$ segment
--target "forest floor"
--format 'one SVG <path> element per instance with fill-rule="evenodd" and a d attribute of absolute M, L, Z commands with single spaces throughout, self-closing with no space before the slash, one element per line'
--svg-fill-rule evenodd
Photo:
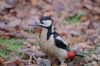
<path fill-rule="evenodd" d="M 82 52 L 80 53 L 86 57 L 83 58 L 79 57 L 75 57 L 74 60 L 68 60 L 67 62 L 68 66 L 91 66 L 100 66 L 100 1 L 98 0 L 38 0 L 40 1 L 34 0 L 0 0 L 0 66 L 52 66 L 58 66 L 57 61 L 51 61 L 51 59 L 53 60 L 54 58 L 49 59 L 39 46 L 43 43 L 41 40 L 45 36 L 44 33 L 45 32 L 42 28 L 34 26 L 35 27 L 31 27 L 27 25 L 35 24 L 35 20 L 36 21 L 42 16 L 51 16 L 54 22 L 53 23 L 55 27 L 57 32 L 67 41 L 69 42 L 71 47 L 72 47 L 72 50 L 76 50 L 80 52 Z"/>

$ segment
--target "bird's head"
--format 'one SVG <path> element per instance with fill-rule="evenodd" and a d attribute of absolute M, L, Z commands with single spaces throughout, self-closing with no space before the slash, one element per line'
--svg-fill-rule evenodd
<path fill-rule="evenodd" d="M 51 17 L 48 16 L 44 16 L 40 18 L 39 21 L 36 22 L 37 25 L 41 27 L 47 28 L 51 26 L 53 22 L 53 19 L 52 21 Z"/>
<path fill-rule="evenodd" d="M 52 17 L 47 16 L 42 16 L 39 20 L 35 22 L 35 25 L 30 24 L 29 26 L 39 26 L 44 28 L 48 28 L 52 26 L 53 22 L 54 21 L 50 18 Z"/>

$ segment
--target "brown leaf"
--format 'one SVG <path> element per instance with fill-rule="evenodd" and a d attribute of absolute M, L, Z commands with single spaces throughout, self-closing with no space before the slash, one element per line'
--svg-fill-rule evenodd
<path fill-rule="evenodd" d="M 74 44 L 76 44 L 80 42 L 85 41 L 83 40 L 85 39 L 80 36 L 76 37 L 73 37 L 69 38 L 71 43 Z"/>
<path fill-rule="evenodd" d="M 37 4 L 37 0 L 31 0 L 31 4 L 34 6 L 38 5 Z"/>
<path fill-rule="evenodd" d="M 45 5 L 43 8 L 43 16 L 49 16 L 53 15 L 53 9 L 52 5 Z"/>
<path fill-rule="evenodd" d="M 80 19 L 81 22 L 83 22 L 89 19 L 88 18 L 87 16 L 81 16 Z"/>
<path fill-rule="evenodd" d="M 39 38 L 40 36 L 41 38 L 42 28 L 38 27 L 35 27 L 32 31 L 33 33 L 38 34 L 39 34 Z"/>
<path fill-rule="evenodd" d="M 4 59 L 1 57 L 0 58 L 0 66 L 3 66 Z"/>
<path fill-rule="evenodd" d="M 35 43 L 37 40 L 34 38 L 27 38 L 27 41 L 30 43 Z"/>

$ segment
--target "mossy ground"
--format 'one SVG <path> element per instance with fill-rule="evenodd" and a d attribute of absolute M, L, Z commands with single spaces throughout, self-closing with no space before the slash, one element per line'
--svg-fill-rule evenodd
<path fill-rule="evenodd" d="M 22 48 L 23 44 L 24 39 L 23 41 L 23 39 L 9 38 L 6 39 L 0 38 L 0 56 L 4 57 L 5 58 L 14 53 L 17 55 L 17 54 L 21 54 L 20 53 L 18 50 Z"/>

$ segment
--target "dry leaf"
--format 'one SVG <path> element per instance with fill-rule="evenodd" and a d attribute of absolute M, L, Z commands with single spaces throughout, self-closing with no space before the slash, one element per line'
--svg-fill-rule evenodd
<path fill-rule="evenodd" d="M 31 0 L 31 4 L 34 6 L 38 5 L 37 4 L 37 0 Z"/>
<path fill-rule="evenodd" d="M 81 16 L 80 19 L 81 22 L 83 22 L 89 19 L 88 18 L 87 16 Z"/>

